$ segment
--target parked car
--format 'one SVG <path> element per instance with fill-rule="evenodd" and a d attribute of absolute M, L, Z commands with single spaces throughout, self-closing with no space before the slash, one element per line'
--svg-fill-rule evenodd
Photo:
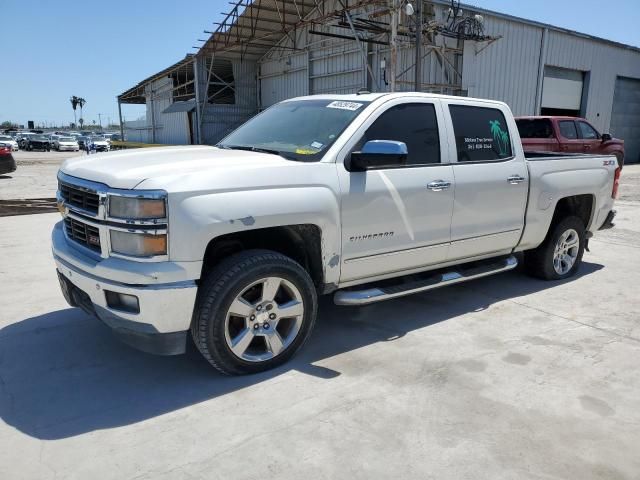
<path fill-rule="evenodd" d="M 7 145 L 0 145 L 0 175 L 6 174 L 15 171 L 17 167 L 15 160 L 12 155 L 12 147 Z"/>
<path fill-rule="evenodd" d="M 26 150 L 30 151 L 34 150 L 51 151 L 51 143 L 48 137 L 44 135 L 34 135 L 27 138 L 26 144 Z"/>
<path fill-rule="evenodd" d="M 611 228 L 620 170 L 613 155 L 524 154 L 511 110 L 503 102 L 417 93 L 310 96 L 288 100 L 266 109 L 223 139 L 216 147 L 194 146 L 115 152 L 108 156 L 67 160 L 60 169 L 58 198 L 64 218 L 52 232 L 53 254 L 66 301 L 101 319 L 129 344 L 151 353 L 175 354 L 185 352 L 188 334 L 212 366 L 227 374 L 256 373 L 286 362 L 310 336 L 316 316 L 318 294 L 333 294 L 336 304 L 360 306 L 510 270 L 519 263 L 513 253 L 523 252 L 526 271 L 545 280 L 564 280 L 577 273 L 588 239 L 600 229 Z"/>
<path fill-rule="evenodd" d="M 21 149 L 26 149 L 27 143 L 29 138 L 34 136 L 38 134 L 36 134 L 31 132 L 20 132 L 16 138 L 16 141 L 18 141 L 19 147 Z"/>
<path fill-rule="evenodd" d="M 75 137 L 80 149 L 84 150 L 85 148 L 86 150 L 86 142 L 88 141 L 88 137 L 82 136 L 79 136 Z"/>
<path fill-rule="evenodd" d="M 525 152 L 542 151 L 615 155 L 622 167 L 624 161 L 624 141 L 613 137 L 608 133 L 600 134 L 586 119 L 572 117 L 550 116 L 531 116 L 529 117 L 517 117 L 516 122 Z"/>
<path fill-rule="evenodd" d="M 101 137 L 94 136 L 90 138 L 90 143 L 95 146 L 95 150 L 98 152 L 106 152 L 110 151 L 110 144 L 108 141 Z"/>
<path fill-rule="evenodd" d="M 12 150 L 15 151 L 19 150 L 19 146 L 17 141 L 12 137 L 8 135 L 0 135 L 0 144 L 8 145 L 11 146 Z"/>
<path fill-rule="evenodd" d="M 53 144 L 53 148 L 58 151 L 79 151 L 79 145 L 75 138 L 70 136 L 60 136 L 55 140 Z"/>

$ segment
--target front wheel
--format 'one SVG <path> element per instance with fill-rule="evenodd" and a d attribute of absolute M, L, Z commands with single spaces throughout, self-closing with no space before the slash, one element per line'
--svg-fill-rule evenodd
<path fill-rule="evenodd" d="M 315 287 L 309 275 L 299 264 L 288 257 L 268 250 L 249 250 L 229 257 L 208 274 L 200 288 L 192 322 L 191 332 L 196 346 L 206 359 L 221 373 L 231 375 L 256 373 L 279 366 L 291 358 L 310 336 L 315 320 L 317 308 L 317 299 Z"/>
<path fill-rule="evenodd" d="M 539 278 L 550 280 L 558 280 L 567 278 L 574 275 L 578 270 L 583 256 L 585 245 L 585 225 L 579 217 L 570 216 L 552 225 L 546 239 L 540 246 L 533 250 L 525 252 L 525 267 L 530 274 Z"/>

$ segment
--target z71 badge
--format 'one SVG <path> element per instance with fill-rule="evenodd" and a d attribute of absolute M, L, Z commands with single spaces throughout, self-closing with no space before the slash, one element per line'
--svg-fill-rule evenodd
<path fill-rule="evenodd" d="M 618 162 L 617 161 L 612 159 L 613 160 L 604 160 L 603 162 L 603 166 L 609 166 L 614 165 Z"/>

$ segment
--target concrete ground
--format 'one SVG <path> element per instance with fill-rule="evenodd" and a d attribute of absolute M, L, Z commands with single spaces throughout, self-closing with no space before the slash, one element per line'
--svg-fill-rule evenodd
<path fill-rule="evenodd" d="M 0 479 L 300 479 L 372 478 L 469 479 L 640 479 L 640 297 L 635 293 L 640 280 L 640 166 L 627 166 L 624 173 L 617 228 L 594 236 L 578 277 L 566 282 L 543 282 L 514 272 L 363 308 L 338 308 L 325 298 L 321 304 L 317 328 L 308 345 L 291 363 L 275 371 L 251 377 L 223 378 L 197 356 L 155 357 L 134 351 L 114 340 L 105 326 L 66 305 L 59 291 L 47 238 L 57 214 L 0 217 Z"/>
<path fill-rule="evenodd" d="M 21 150 L 12 153 L 17 165 L 16 171 L 5 175 L 0 175 L 0 200 L 7 200 L 31 198 L 54 198 L 57 186 L 56 174 L 61 164 L 68 158 L 84 154 L 84 152 L 57 152 L 25 151 Z"/>

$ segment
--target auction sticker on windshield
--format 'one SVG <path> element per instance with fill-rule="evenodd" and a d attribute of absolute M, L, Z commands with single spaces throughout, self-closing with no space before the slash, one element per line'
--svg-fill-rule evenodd
<path fill-rule="evenodd" d="M 326 108 L 331 108 L 347 110 L 351 111 L 355 111 L 364 105 L 361 103 L 342 101 L 334 101 L 329 104 L 328 104 Z"/>

